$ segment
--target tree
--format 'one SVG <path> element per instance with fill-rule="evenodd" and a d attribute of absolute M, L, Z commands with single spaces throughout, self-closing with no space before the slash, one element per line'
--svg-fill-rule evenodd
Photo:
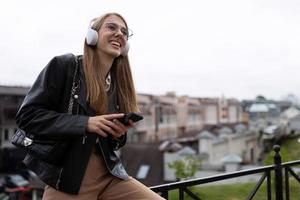
<path fill-rule="evenodd" d="M 170 163 L 168 163 L 168 167 L 175 170 L 175 175 L 178 180 L 186 179 L 194 177 L 199 167 L 200 167 L 201 161 L 193 156 L 186 156 L 181 160 L 176 160 Z"/>
<path fill-rule="evenodd" d="M 266 101 L 267 99 L 262 95 L 258 95 L 255 100 L 258 101 Z"/>

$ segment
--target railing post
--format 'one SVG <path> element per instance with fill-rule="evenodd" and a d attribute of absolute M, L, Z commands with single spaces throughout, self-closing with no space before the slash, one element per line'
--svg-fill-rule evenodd
<path fill-rule="evenodd" d="M 275 170 L 275 200 L 283 200 L 283 196 L 282 179 L 282 174 L 281 157 L 279 152 L 280 150 L 280 146 L 278 145 L 274 145 L 273 148 L 275 152 L 274 158 Z"/>

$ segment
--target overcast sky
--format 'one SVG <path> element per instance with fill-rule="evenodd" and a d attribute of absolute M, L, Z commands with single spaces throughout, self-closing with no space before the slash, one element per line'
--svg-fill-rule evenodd
<path fill-rule="evenodd" d="M 0 84 L 9 85 L 31 85 L 40 71 L 53 56 L 69 53 L 82 54 L 83 41 L 90 20 L 106 12 L 117 11 L 125 17 L 134 34 L 130 41 L 131 46 L 129 55 L 136 87 L 139 93 L 162 94 L 168 91 L 174 91 L 179 95 L 187 95 L 197 97 L 234 97 L 240 99 L 251 99 L 260 94 L 268 98 L 279 99 L 291 92 L 300 97 L 300 0 L 183 0 L 179 1 L 173 0 L 83 0 L 79 1 L 71 0 L 51 0 L 47 1 L 39 0 L 9 0 L 1 3 L 0 12 L 0 62 Z"/>

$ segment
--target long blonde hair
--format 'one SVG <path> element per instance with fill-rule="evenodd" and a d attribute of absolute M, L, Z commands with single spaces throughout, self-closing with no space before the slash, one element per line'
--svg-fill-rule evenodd
<path fill-rule="evenodd" d="M 87 92 L 87 99 L 90 103 L 90 107 L 95 110 L 97 114 L 104 114 L 108 112 L 108 104 L 107 93 L 105 89 L 104 82 L 104 74 L 103 69 L 100 68 L 100 59 L 96 51 L 96 47 L 89 46 L 85 40 L 84 44 L 83 65 L 85 77 Z M 125 113 L 130 112 L 137 112 L 138 109 L 135 90 L 132 75 L 128 58 L 128 56 L 120 56 L 115 58 L 110 71 L 112 76 L 113 84 L 113 91 L 116 95 L 120 107 L 120 111 Z M 121 18 L 124 22 L 128 29 L 127 23 L 121 15 L 117 13 L 108 13 L 96 19 L 95 18 L 92 28 L 98 32 L 101 27 L 105 19 L 111 15 L 115 15 Z"/>

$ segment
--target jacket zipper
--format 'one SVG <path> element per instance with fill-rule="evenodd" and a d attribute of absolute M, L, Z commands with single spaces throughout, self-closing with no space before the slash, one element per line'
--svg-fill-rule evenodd
<path fill-rule="evenodd" d="M 77 105 L 76 108 L 76 115 L 80 114 L 79 113 L 79 108 L 78 97 L 79 99 L 78 95 L 74 95 L 74 97 L 76 100 Z M 85 134 L 82 138 L 82 144 L 86 144 L 85 143 L 87 137 Z"/>
<path fill-rule="evenodd" d="M 82 144 L 86 144 L 85 143 L 87 136 L 85 134 L 82 138 Z"/>
<path fill-rule="evenodd" d="M 56 186 L 55 186 L 57 190 L 59 190 L 59 186 L 62 174 L 63 170 L 63 168 L 61 168 L 58 179 L 56 183 Z"/>

